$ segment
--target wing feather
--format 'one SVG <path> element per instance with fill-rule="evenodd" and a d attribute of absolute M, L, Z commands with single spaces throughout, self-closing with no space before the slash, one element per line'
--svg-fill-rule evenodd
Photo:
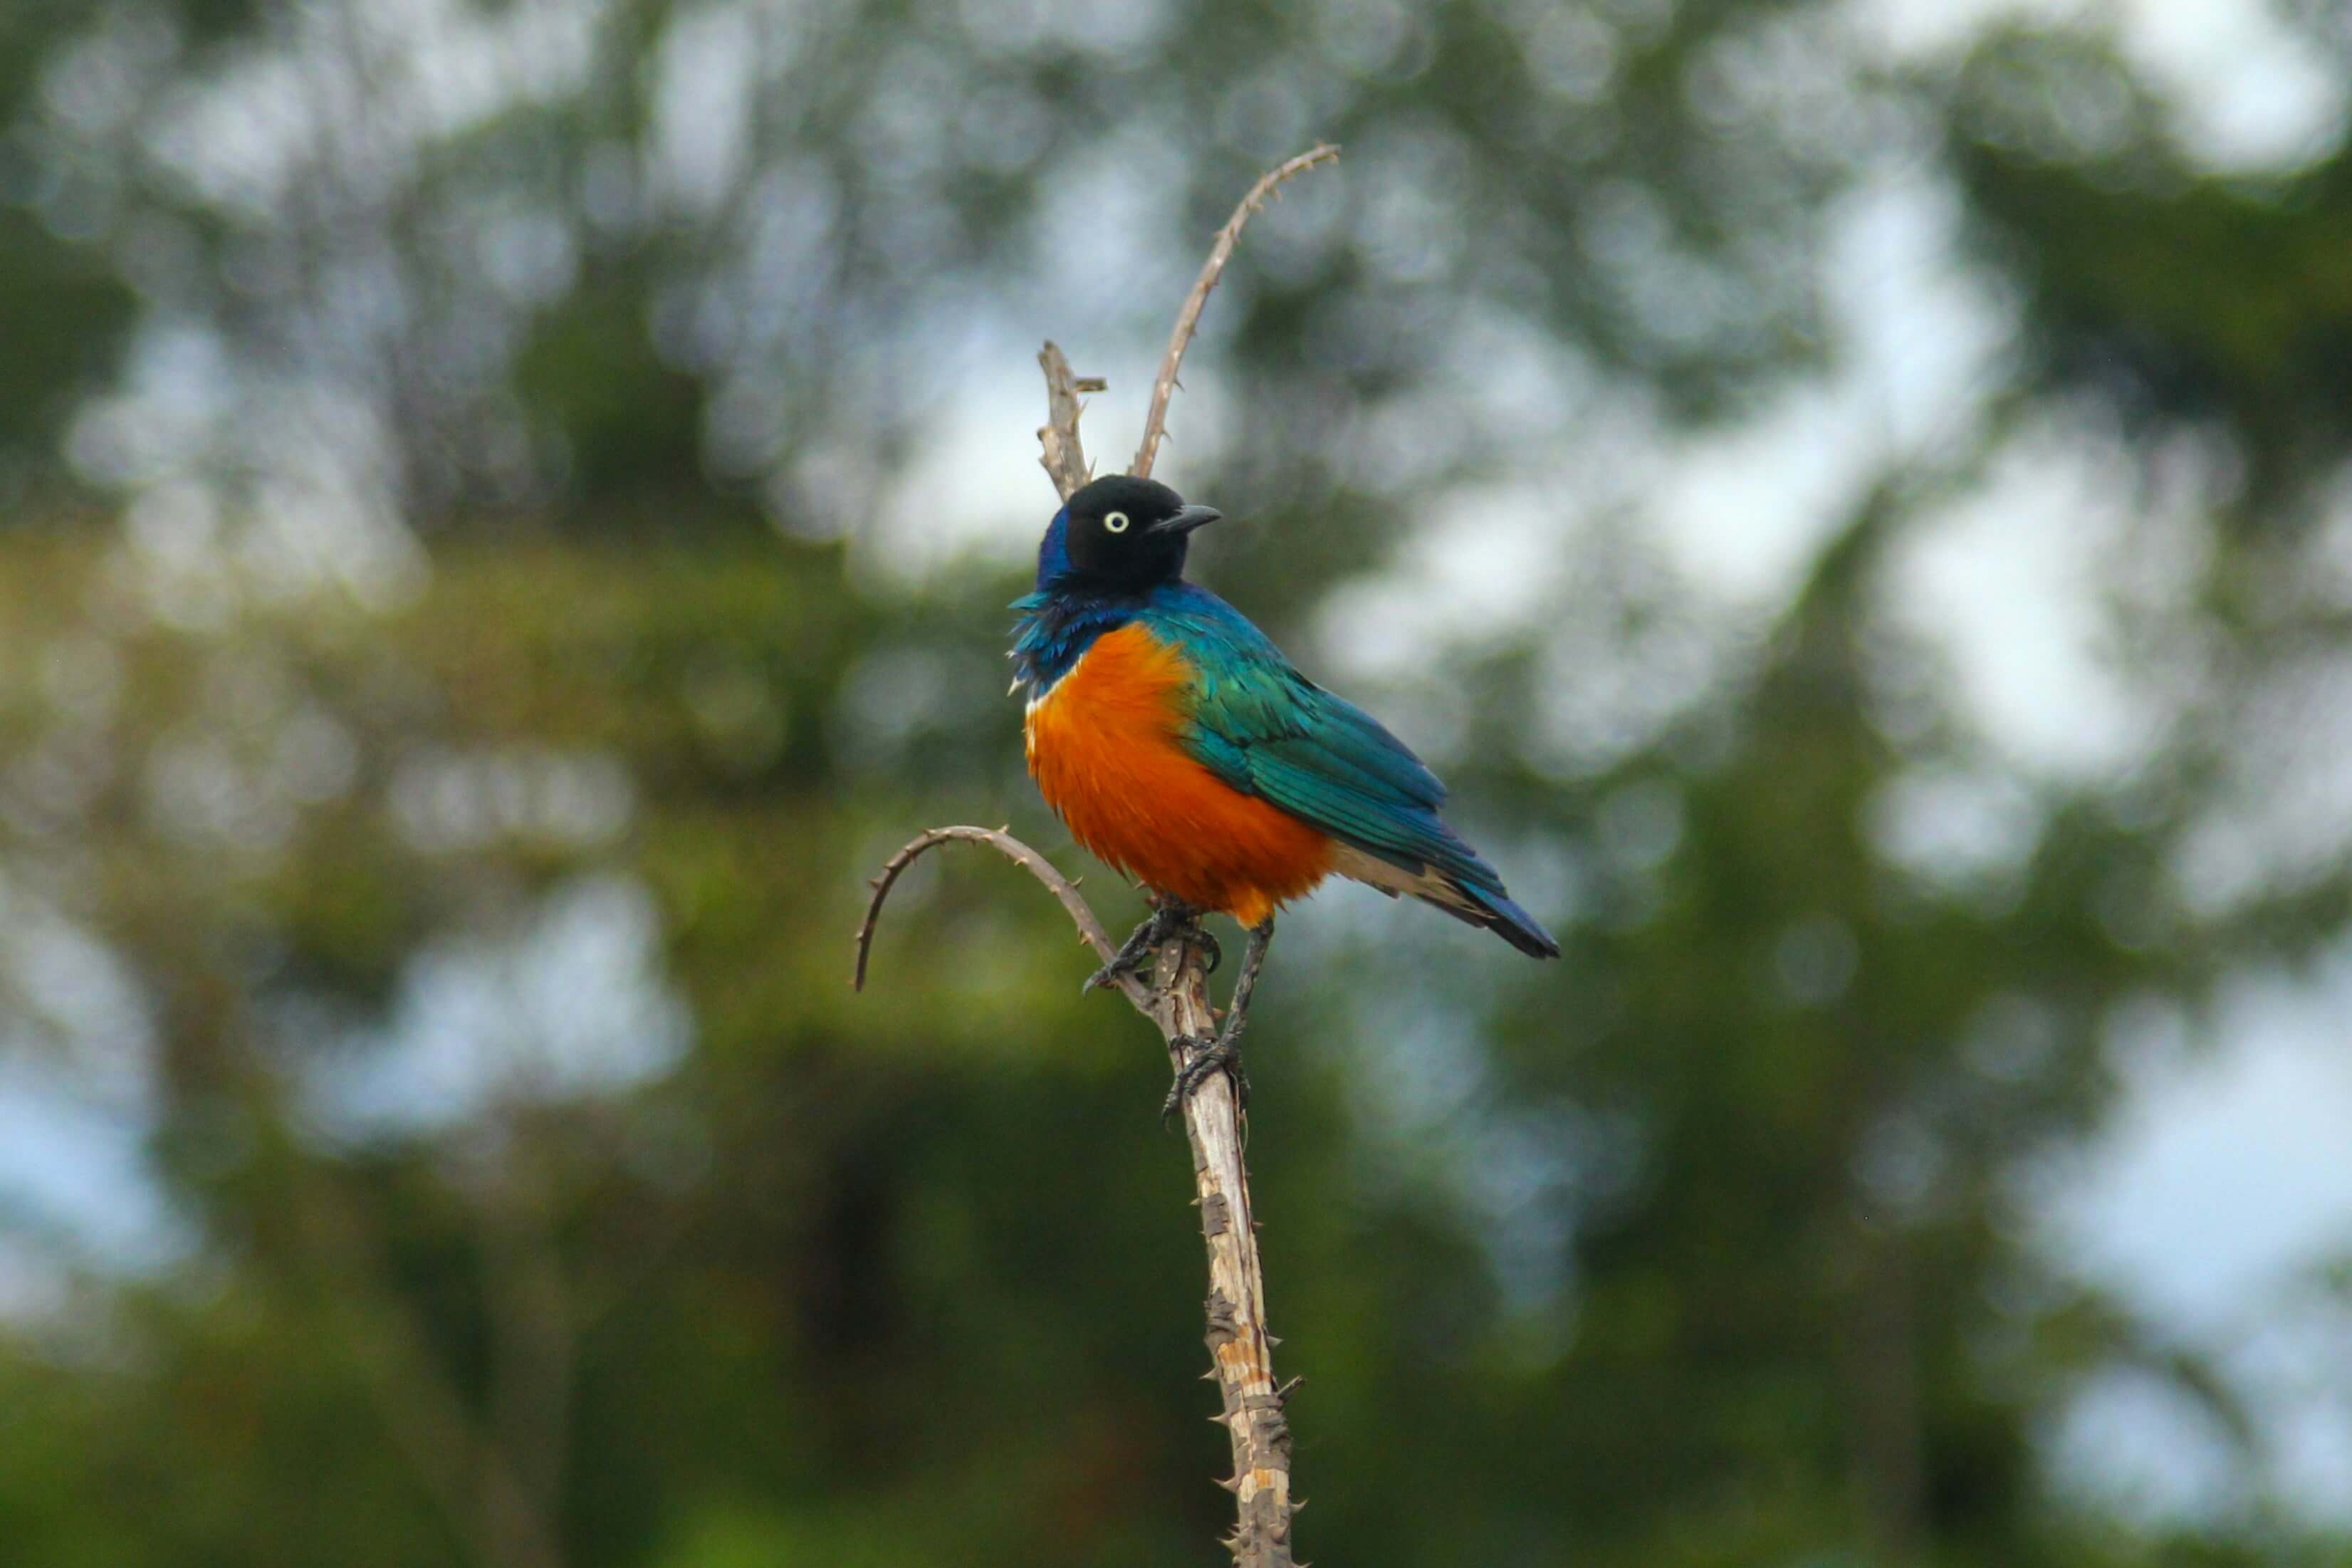
<path fill-rule="evenodd" d="M 1481 890 L 1501 893 L 1500 878 L 1439 818 L 1445 788 L 1430 770 L 1375 718 L 1305 678 L 1255 626 L 1204 590 L 1192 589 L 1183 602 L 1158 607 L 1148 617 L 1155 633 L 1181 646 L 1198 672 L 1184 742 L 1194 756 L 1226 783 L 1260 797 L 1338 839 L 1412 874 L 1432 870 Z"/>

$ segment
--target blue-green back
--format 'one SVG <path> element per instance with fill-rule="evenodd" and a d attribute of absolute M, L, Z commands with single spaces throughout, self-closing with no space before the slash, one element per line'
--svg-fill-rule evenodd
<path fill-rule="evenodd" d="M 1184 653 L 1196 673 L 1185 743 L 1194 756 L 1229 784 L 1256 795 L 1334 837 L 1411 871 L 1431 865 L 1473 887 L 1500 891 L 1498 876 L 1437 816 L 1445 788 L 1425 765 L 1371 716 L 1308 679 L 1240 612 L 1196 584 L 1175 583 L 1152 591 L 1139 607 L 1136 618 Z"/>

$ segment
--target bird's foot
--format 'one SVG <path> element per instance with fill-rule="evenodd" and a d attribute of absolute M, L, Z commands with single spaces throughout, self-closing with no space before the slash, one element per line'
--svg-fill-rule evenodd
<path fill-rule="evenodd" d="M 1223 1070 L 1233 1082 L 1237 1110 L 1246 1111 L 1249 1099 L 1249 1081 L 1242 1065 L 1239 1045 L 1240 1029 L 1229 1024 L 1213 1041 L 1194 1036 L 1179 1036 L 1173 1043 L 1184 1049 L 1183 1065 L 1177 1070 L 1160 1112 L 1163 1124 L 1181 1112 L 1184 1100 L 1213 1074 Z"/>
<path fill-rule="evenodd" d="M 1177 924 L 1177 912 L 1172 906 L 1160 906 L 1134 930 L 1109 961 L 1087 977 L 1082 986 L 1082 994 L 1116 984 L 1119 977 L 1139 968 L 1147 954 L 1153 952 Z"/>
<path fill-rule="evenodd" d="M 1082 985 L 1082 994 L 1117 984 L 1120 976 L 1139 970 L 1147 959 L 1171 936 L 1198 919 L 1201 912 L 1173 900 L 1160 905 L 1134 930 L 1109 961 L 1091 974 Z M 1206 950 L 1209 972 L 1213 973 L 1221 962 L 1222 952 L 1214 938 L 1203 928 L 1194 925 L 1187 939 L 1196 941 Z"/>
<path fill-rule="evenodd" d="M 1193 1036 L 1179 1036 L 1171 1043 L 1181 1048 L 1180 1065 L 1161 1111 L 1163 1123 L 1178 1112 L 1188 1096 L 1213 1073 L 1223 1070 L 1233 1083 L 1237 1110 L 1246 1112 L 1249 1096 L 1248 1079 L 1241 1066 L 1239 1042 L 1247 1023 L 1254 991 L 1270 943 L 1274 923 L 1271 916 L 1250 928 L 1244 957 L 1223 1027 L 1213 1041 Z"/>

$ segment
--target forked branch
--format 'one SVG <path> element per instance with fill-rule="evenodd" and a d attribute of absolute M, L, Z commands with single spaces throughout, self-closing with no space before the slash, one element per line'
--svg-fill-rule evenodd
<path fill-rule="evenodd" d="M 1241 1110 L 1231 1078 L 1214 1072 L 1181 1100 L 1209 1266 L 1206 1335 L 1233 1454 L 1234 1474 L 1223 1483 L 1235 1496 L 1236 1525 L 1227 1543 L 1242 1568 L 1292 1568 L 1291 1440 L 1285 1408 L 1291 1385 L 1277 1384 L 1272 1365 L 1258 1237 L 1243 1152 Z M 1121 994 L 1160 1030 L 1176 1072 L 1218 1031 L 1207 988 L 1208 945 L 1196 922 L 1186 924 L 1161 946 L 1151 984 L 1125 973 L 1116 979 Z M 1283 181 L 1337 157 L 1337 147 L 1323 145 L 1286 161 L 1260 178 L 1219 233 L 1175 323 L 1153 392 L 1131 473 L 1149 477 L 1184 353 L 1245 225 Z M 1107 963 L 1116 949 L 1074 882 L 1005 830 L 949 826 L 928 830 L 893 855 L 872 883 L 873 896 L 856 934 L 856 984 L 863 988 L 876 921 L 896 880 L 916 858 L 940 844 L 961 840 L 988 844 L 1032 873 L 1064 906 L 1086 943 Z M 1104 390 L 1101 381 L 1076 376 L 1059 346 L 1047 341 L 1038 357 L 1047 390 L 1048 423 L 1040 428 L 1041 463 L 1065 501 L 1091 478 L 1077 429 L 1082 393 Z"/>
<path fill-rule="evenodd" d="M 1236 1498 L 1236 1528 L 1227 1543 L 1244 1568 L 1291 1568 L 1290 1436 L 1285 1410 L 1289 1388 L 1276 1382 L 1265 1323 L 1264 1280 L 1242 1141 L 1240 1110 L 1230 1079 L 1214 1073 L 1182 1100 L 1210 1270 L 1206 1335 L 1235 1468 L 1224 1485 Z M 1183 928 L 1162 948 L 1152 984 L 1124 974 L 1117 981 L 1123 995 L 1160 1031 L 1174 1071 L 1181 1069 L 1192 1050 L 1217 1032 L 1206 984 L 1206 951 L 1196 924 Z M 963 840 L 989 845 L 1030 872 L 1063 904 L 1085 942 L 1107 963 L 1116 950 L 1077 888 L 1038 853 L 1003 830 L 958 825 L 927 830 L 893 855 L 872 882 L 873 895 L 856 934 L 856 983 L 864 984 L 871 940 L 883 905 L 900 874 L 921 855 L 942 844 Z"/>
<path fill-rule="evenodd" d="M 1083 409 L 1080 394 L 1105 391 L 1107 384 L 1100 378 L 1076 376 L 1062 349 L 1047 340 L 1037 357 L 1046 383 L 1049 419 L 1037 432 L 1041 447 L 1040 462 L 1065 501 L 1091 478 L 1078 434 L 1078 420 Z"/>
<path fill-rule="evenodd" d="M 1152 391 L 1140 441 L 1130 471 L 1135 478 L 1150 477 L 1159 446 L 1164 438 L 1167 409 L 1177 387 L 1181 365 L 1208 298 L 1217 285 L 1248 221 L 1286 181 L 1322 163 L 1337 162 L 1339 149 L 1327 142 L 1291 158 L 1262 175 L 1218 233 L 1202 269 L 1179 312 Z"/>
<path fill-rule="evenodd" d="M 871 942 L 883 905 L 899 876 L 921 855 L 941 844 L 960 840 L 989 844 L 1032 874 L 1055 895 L 1076 923 L 1082 939 L 1107 964 L 1117 951 L 1075 883 L 1062 876 L 1049 861 L 1010 835 L 1009 830 L 953 825 L 927 830 L 893 855 L 869 884 L 874 892 L 856 934 L 854 989 L 863 990 L 866 976 Z M 1143 984 L 1129 973 L 1118 975 L 1116 983 L 1132 1005 L 1149 1016 L 1149 995 Z"/>

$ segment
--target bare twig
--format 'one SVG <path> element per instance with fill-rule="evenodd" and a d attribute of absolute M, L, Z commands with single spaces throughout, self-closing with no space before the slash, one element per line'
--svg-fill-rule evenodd
<path fill-rule="evenodd" d="M 883 905 L 897 879 L 919 856 L 941 844 L 958 840 L 987 843 L 1035 876 L 1057 899 L 1077 925 L 1082 939 L 1108 963 L 1117 951 L 1073 880 L 1064 878 L 1049 861 L 1003 829 L 992 830 L 966 825 L 929 828 L 893 855 L 869 884 L 874 893 L 856 936 L 856 957 L 853 985 L 861 991 L 866 980 L 871 940 Z M 1118 988 L 1137 1008 L 1150 1016 L 1150 996 L 1143 984 L 1130 973 L 1117 977 Z"/>
<path fill-rule="evenodd" d="M 1232 1447 L 1234 1474 L 1223 1483 L 1235 1497 L 1236 1526 L 1227 1543 L 1242 1568 L 1292 1568 L 1291 1442 L 1284 1406 L 1296 1384 L 1278 1384 L 1273 1371 L 1258 1237 L 1244 1156 L 1240 1107 L 1231 1077 L 1216 1072 L 1181 1100 L 1210 1272 L 1206 1335 Z M 1121 994 L 1159 1029 L 1178 1074 L 1218 1031 L 1207 988 L 1207 941 L 1195 921 L 1180 929 L 1160 949 L 1154 984 L 1124 973 L 1116 979 Z M 1284 181 L 1339 155 L 1328 143 L 1289 160 L 1260 177 L 1220 232 L 1178 317 L 1152 395 L 1132 474 L 1149 477 L 1186 348 L 1245 224 Z M 955 839 L 989 844 L 1031 872 L 1063 903 L 1085 942 L 1108 963 L 1116 950 L 1075 884 L 1006 830 L 949 826 L 929 829 L 893 855 L 872 883 L 873 896 L 856 934 L 856 985 L 863 987 L 874 928 L 890 889 L 908 866 L 931 847 Z M 1077 430 L 1081 392 L 1102 390 L 1101 382 L 1077 378 L 1058 345 L 1047 341 L 1038 357 L 1047 387 L 1048 423 L 1040 428 L 1041 463 L 1065 501 L 1090 478 Z"/>
<path fill-rule="evenodd" d="M 1231 1078 L 1220 1072 L 1208 1077 L 1182 1103 L 1210 1272 L 1206 1337 L 1223 1407 L 1218 1418 L 1229 1433 L 1234 1471 L 1223 1484 L 1235 1495 L 1236 1526 L 1227 1543 L 1241 1568 L 1292 1568 L 1291 1438 L 1286 1421 L 1285 1391 L 1274 1374 L 1256 1223 L 1244 1154 L 1240 1108 Z M 1216 1025 L 1207 989 L 1205 948 L 1182 940 L 1162 948 L 1152 1016 L 1168 1045 L 1172 1068 L 1181 1071 L 1194 1043 L 1213 1038 Z"/>
<path fill-rule="evenodd" d="M 1290 1438 L 1284 1406 L 1289 1390 L 1274 1377 L 1255 1215 L 1243 1154 L 1239 1106 L 1228 1077 L 1214 1073 L 1182 1102 L 1210 1273 L 1206 1336 L 1223 1406 L 1218 1419 L 1230 1433 L 1234 1469 L 1223 1485 L 1235 1495 L 1237 1523 L 1228 1543 L 1243 1568 L 1291 1568 Z M 1160 1029 L 1173 1069 L 1181 1070 L 1193 1050 L 1217 1032 L 1206 981 L 1206 949 L 1193 925 L 1161 948 L 1155 983 L 1148 986 L 1130 974 L 1118 977 L 1120 993 Z M 858 984 L 863 983 L 867 951 L 881 908 L 898 877 L 919 856 L 940 844 L 959 840 L 986 843 L 1027 869 L 1056 897 L 1076 923 L 1083 941 L 1107 962 L 1115 951 L 1100 923 L 1076 887 L 1038 853 L 1003 831 L 961 826 L 930 828 L 894 854 L 873 882 L 874 895 L 856 935 Z"/>
<path fill-rule="evenodd" d="M 1139 479 L 1150 476 L 1163 435 L 1167 410 L 1177 385 L 1181 363 L 1208 298 L 1219 281 L 1247 222 L 1282 184 L 1297 174 L 1338 159 L 1339 149 L 1327 142 L 1291 158 L 1262 175 L 1218 233 L 1197 279 L 1179 312 L 1152 393 L 1140 441 L 1130 472 Z"/>
<path fill-rule="evenodd" d="M 1098 378 L 1077 378 L 1060 347 L 1048 340 L 1037 357 L 1046 383 L 1049 419 L 1037 432 L 1041 446 L 1040 462 L 1064 500 L 1088 481 L 1090 474 L 1076 427 L 1083 406 L 1078 400 L 1081 391 L 1102 391 L 1106 384 Z"/>

